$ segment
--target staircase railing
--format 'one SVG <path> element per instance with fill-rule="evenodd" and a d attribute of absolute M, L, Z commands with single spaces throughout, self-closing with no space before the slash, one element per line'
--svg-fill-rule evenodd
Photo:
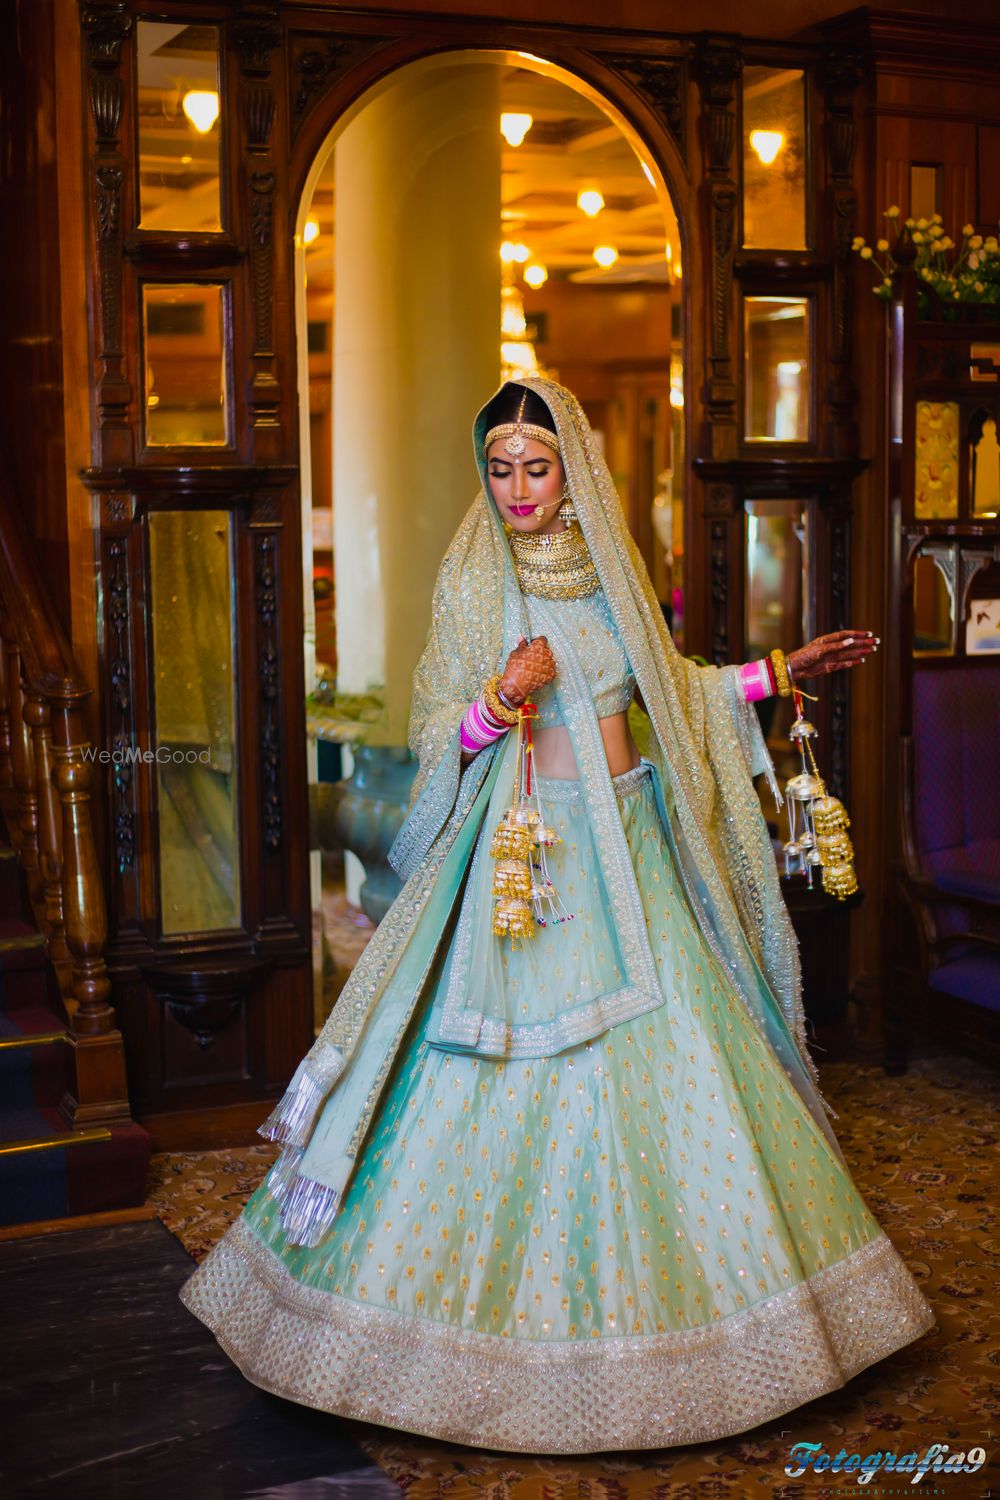
<path fill-rule="evenodd" d="M 93 833 L 90 798 L 93 752 L 83 709 L 92 692 L 80 672 L 59 623 L 22 522 L 7 485 L 0 482 L 0 798 L 11 841 L 24 873 L 32 908 L 60 986 L 67 1019 L 67 1038 L 75 1058 L 75 1090 L 64 1097 L 60 1112 L 77 1129 L 129 1120 L 123 1041 L 110 1000 L 111 986 L 104 955 L 107 937 L 107 904 Z"/>

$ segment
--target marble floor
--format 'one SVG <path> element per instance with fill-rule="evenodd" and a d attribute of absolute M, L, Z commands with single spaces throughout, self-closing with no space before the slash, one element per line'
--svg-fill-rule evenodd
<path fill-rule="evenodd" d="M 0 1245 L 3 1361 L 0 1365 L 0 1495 L 18 1500 L 60 1496 L 80 1500 L 295 1500 L 397 1500 L 403 1491 L 352 1440 L 347 1426 L 329 1417 L 269 1396 L 249 1384 L 219 1350 L 213 1338 L 182 1306 L 176 1293 L 194 1264 L 183 1248 L 158 1220 L 153 1221 L 18 1239 Z"/>

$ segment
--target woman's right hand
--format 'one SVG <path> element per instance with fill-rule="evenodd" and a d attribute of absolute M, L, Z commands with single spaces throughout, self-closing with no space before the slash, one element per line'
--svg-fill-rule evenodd
<path fill-rule="evenodd" d="M 509 655 L 500 683 L 500 689 L 506 699 L 517 708 L 526 701 L 538 688 L 552 681 L 556 675 L 556 664 L 545 635 L 533 639 L 530 643 L 523 637 Z"/>

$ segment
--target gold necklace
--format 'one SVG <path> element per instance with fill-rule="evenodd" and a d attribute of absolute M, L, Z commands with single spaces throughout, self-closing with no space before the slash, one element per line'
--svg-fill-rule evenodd
<path fill-rule="evenodd" d="M 581 530 L 575 525 L 563 531 L 552 533 L 524 533 L 511 530 L 509 538 L 519 584 L 523 593 L 548 599 L 573 599 L 586 597 L 601 589 L 600 579 Z"/>

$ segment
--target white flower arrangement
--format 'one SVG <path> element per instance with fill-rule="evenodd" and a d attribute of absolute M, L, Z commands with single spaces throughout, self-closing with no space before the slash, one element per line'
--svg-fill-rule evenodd
<path fill-rule="evenodd" d="M 1000 246 L 997 236 L 981 236 L 970 223 L 963 226 L 961 243 L 957 244 L 945 231 L 940 213 L 927 218 L 901 220 L 899 207 L 893 204 L 883 213 L 894 236 L 893 244 L 886 238 L 878 239 L 874 249 L 859 235 L 852 241 L 852 249 L 876 271 L 879 283 L 873 287 L 874 294 L 888 301 L 891 294 L 891 278 L 898 265 L 899 251 L 910 242 L 916 251 L 913 267 L 922 285 L 919 289 L 918 305 L 921 316 L 939 316 L 941 304 L 1000 305 Z"/>

